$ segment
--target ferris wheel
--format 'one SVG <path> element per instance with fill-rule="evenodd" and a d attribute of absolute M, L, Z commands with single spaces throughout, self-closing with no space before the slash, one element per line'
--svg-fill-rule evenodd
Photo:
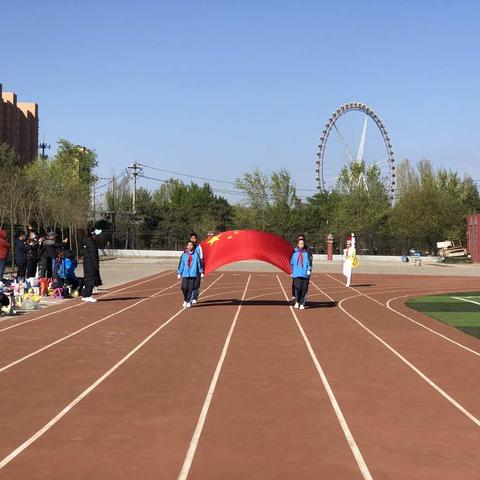
<path fill-rule="evenodd" d="M 368 105 L 358 102 L 352 102 L 343 105 L 333 112 L 324 127 L 318 148 L 316 167 L 316 178 L 317 190 L 326 191 L 332 190 L 342 168 L 353 163 L 365 162 L 367 168 L 375 167 L 379 169 L 381 176 L 386 188 L 391 202 L 393 203 L 395 198 L 395 161 L 389 134 L 383 122 L 377 113 Z M 349 145 L 353 141 L 357 141 L 359 126 L 363 124 L 357 153 L 354 157 Z M 367 131 L 372 130 L 374 134 L 371 142 L 372 146 L 369 152 L 366 143 Z"/>

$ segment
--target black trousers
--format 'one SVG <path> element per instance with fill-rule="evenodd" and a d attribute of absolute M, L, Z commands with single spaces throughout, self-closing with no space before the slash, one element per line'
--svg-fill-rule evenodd
<path fill-rule="evenodd" d="M 196 281 L 196 277 L 182 277 L 181 289 L 183 293 L 184 299 L 185 302 L 189 302 L 190 303 L 194 298 L 195 289 Z"/>
<path fill-rule="evenodd" d="M 85 285 L 82 291 L 82 297 L 91 297 L 93 293 L 93 290 L 94 286 L 90 284 L 89 285 Z"/>
<path fill-rule="evenodd" d="M 40 266 L 40 277 L 45 278 L 52 278 L 53 268 L 53 260 L 55 260 L 51 257 L 45 257 L 41 259 Z"/>
<path fill-rule="evenodd" d="M 26 261 L 25 263 L 17 264 L 17 278 L 20 278 L 25 279 L 26 275 L 27 265 Z"/>
<path fill-rule="evenodd" d="M 308 292 L 309 283 L 309 279 L 307 278 L 298 277 L 293 279 L 295 292 L 295 296 L 296 302 L 300 304 L 300 305 L 304 305 L 305 304 L 306 296 Z"/>
<path fill-rule="evenodd" d="M 27 261 L 27 269 L 26 274 L 27 278 L 35 277 L 36 276 L 38 261 L 35 259 L 28 258 Z"/>
<path fill-rule="evenodd" d="M 193 294 L 192 299 L 198 300 L 199 295 L 199 291 L 201 283 L 201 274 L 198 274 L 196 278 L 195 277 L 195 282 Z"/>
<path fill-rule="evenodd" d="M 292 279 L 292 297 L 294 297 L 296 298 L 295 281 L 295 279 Z M 305 280 L 307 280 L 307 292 L 308 290 L 310 277 L 309 277 Z"/>

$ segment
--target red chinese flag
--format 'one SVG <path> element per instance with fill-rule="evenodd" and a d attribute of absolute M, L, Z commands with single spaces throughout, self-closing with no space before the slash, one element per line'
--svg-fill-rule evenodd
<path fill-rule="evenodd" d="M 259 260 L 269 263 L 290 274 L 290 261 L 293 250 L 292 246 L 283 237 L 262 231 L 248 230 L 235 230 L 220 233 L 201 242 L 203 253 L 205 269 L 205 275 L 212 272 L 224 265 L 243 260 Z"/>

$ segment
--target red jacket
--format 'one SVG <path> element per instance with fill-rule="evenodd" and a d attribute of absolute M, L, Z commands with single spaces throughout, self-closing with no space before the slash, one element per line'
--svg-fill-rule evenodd
<path fill-rule="evenodd" d="M 5 259 L 9 257 L 10 244 L 6 239 L 6 231 L 2 229 L 0 229 L 0 259 Z"/>

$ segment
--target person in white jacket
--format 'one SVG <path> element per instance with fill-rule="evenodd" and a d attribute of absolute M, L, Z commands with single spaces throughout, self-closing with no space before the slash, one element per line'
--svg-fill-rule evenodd
<path fill-rule="evenodd" d="M 346 287 L 350 287 L 351 283 L 352 272 L 353 266 L 353 260 L 356 254 L 355 243 L 355 238 L 352 233 L 352 236 L 347 238 L 346 243 L 346 247 L 343 251 L 343 257 L 342 255 L 343 265 L 343 274 L 346 278 Z"/>

